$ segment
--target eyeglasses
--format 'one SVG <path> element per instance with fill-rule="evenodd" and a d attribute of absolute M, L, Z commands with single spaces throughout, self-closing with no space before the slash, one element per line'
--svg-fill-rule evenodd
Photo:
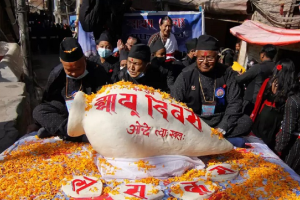
<path fill-rule="evenodd" d="M 204 62 L 205 60 L 210 63 L 215 62 L 216 58 L 214 57 L 199 57 L 198 60 L 200 62 Z"/>

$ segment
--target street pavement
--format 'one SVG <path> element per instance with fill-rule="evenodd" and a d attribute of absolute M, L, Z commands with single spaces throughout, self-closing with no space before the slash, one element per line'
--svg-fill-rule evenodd
<path fill-rule="evenodd" d="M 33 122 L 31 116 L 29 97 L 25 89 L 25 84 L 21 82 L 0 81 L 0 91 L 1 89 L 0 98 L 0 153 L 10 146 L 20 137 L 27 133 L 27 126 Z M 45 87 L 47 82 L 48 77 L 52 69 L 59 64 L 59 58 L 58 54 L 41 54 L 33 54 L 32 59 L 33 76 L 34 76 L 36 94 L 35 95 L 37 101 L 40 102 Z M 6 70 L 2 67 L 1 75 L 5 75 Z M 15 63 L 15 60 L 10 61 Z"/>

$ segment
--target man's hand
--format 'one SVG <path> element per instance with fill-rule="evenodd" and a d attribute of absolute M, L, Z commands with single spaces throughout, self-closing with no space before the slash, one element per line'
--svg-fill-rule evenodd
<path fill-rule="evenodd" d="M 240 75 L 244 74 L 243 73 L 242 69 L 237 73 Z"/>
<path fill-rule="evenodd" d="M 124 50 L 125 49 L 125 45 L 123 44 L 122 40 L 119 39 L 117 43 L 117 47 L 119 51 Z"/>

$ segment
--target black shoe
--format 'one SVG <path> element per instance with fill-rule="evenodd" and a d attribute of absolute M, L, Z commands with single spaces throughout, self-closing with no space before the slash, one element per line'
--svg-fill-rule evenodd
<path fill-rule="evenodd" d="M 81 135 L 83 136 L 75 137 L 65 136 L 61 137 L 59 137 L 65 141 L 75 142 L 84 143 L 89 143 L 88 139 L 87 139 L 86 135 Z"/>
<path fill-rule="evenodd" d="M 42 127 L 42 128 L 39 129 L 37 135 L 38 137 L 42 139 L 52 137 L 52 135 L 47 131 L 46 130 L 46 129 Z"/>

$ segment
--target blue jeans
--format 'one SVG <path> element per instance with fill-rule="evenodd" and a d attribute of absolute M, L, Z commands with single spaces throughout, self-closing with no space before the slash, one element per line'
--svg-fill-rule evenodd
<path fill-rule="evenodd" d="M 232 145 L 236 147 L 243 148 L 245 147 L 245 141 L 246 143 L 245 139 L 244 139 L 240 137 L 235 137 L 233 138 L 226 138 Z"/>

